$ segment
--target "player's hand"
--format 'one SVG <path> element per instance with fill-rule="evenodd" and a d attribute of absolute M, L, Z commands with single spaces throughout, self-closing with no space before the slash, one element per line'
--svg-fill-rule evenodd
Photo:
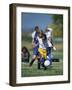
<path fill-rule="evenodd" d="M 54 45 L 53 50 L 56 50 L 56 47 Z"/>

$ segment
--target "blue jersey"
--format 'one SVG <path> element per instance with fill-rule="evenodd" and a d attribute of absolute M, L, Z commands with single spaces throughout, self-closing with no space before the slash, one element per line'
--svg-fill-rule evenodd
<path fill-rule="evenodd" d="M 38 34 L 35 30 L 32 34 L 33 41 L 36 46 L 33 48 L 33 55 L 38 55 L 38 50 L 39 44 L 38 45 L 38 40 L 37 36 L 38 38 Z"/>
<path fill-rule="evenodd" d="M 38 38 L 37 40 L 38 34 L 36 31 L 34 38 L 34 43 L 37 44 L 38 44 Z"/>
<path fill-rule="evenodd" d="M 32 36 L 34 44 L 36 44 L 38 47 L 38 34 L 35 30 L 32 34 Z"/>

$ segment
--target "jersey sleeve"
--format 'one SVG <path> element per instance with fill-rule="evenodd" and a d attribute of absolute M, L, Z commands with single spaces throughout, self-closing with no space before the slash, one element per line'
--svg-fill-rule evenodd
<path fill-rule="evenodd" d="M 35 34 L 35 32 L 32 33 L 32 37 L 34 40 Z"/>
<path fill-rule="evenodd" d="M 51 37 L 51 32 L 48 32 L 47 34 L 47 38 Z"/>

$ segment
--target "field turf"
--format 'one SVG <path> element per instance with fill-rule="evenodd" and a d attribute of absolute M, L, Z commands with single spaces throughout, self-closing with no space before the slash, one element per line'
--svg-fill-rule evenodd
<path fill-rule="evenodd" d="M 30 65 L 22 62 L 22 68 L 21 72 L 23 73 L 21 73 L 22 75 L 20 76 L 25 77 L 38 76 L 46 76 L 59 75 L 63 75 L 63 64 L 61 59 L 60 62 L 53 62 L 53 65 L 52 66 L 47 68 L 47 70 L 44 70 L 42 67 L 39 71 L 37 68 L 37 62 L 34 62 L 33 66 L 31 67 L 28 66 Z"/>

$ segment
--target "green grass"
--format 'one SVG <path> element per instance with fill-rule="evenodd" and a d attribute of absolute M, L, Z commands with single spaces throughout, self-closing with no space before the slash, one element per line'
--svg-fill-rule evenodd
<path fill-rule="evenodd" d="M 22 73 L 22 77 L 26 77 L 37 76 L 46 76 L 59 75 L 63 75 L 63 65 L 62 60 L 59 62 L 53 62 L 53 64 L 51 68 L 48 67 L 47 70 L 44 70 L 42 67 L 39 71 L 37 68 L 37 64 L 35 62 L 32 67 L 29 67 L 29 64 L 23 63 L 22 64 L 22 70 L 20 71 L 22 71 L 21 75 Z"/>
<path fill-rule="evenodd" d="M 53 51 L 52 53 L 54 57 L 54 58 L 63 59 L 63 51 Z"/>

